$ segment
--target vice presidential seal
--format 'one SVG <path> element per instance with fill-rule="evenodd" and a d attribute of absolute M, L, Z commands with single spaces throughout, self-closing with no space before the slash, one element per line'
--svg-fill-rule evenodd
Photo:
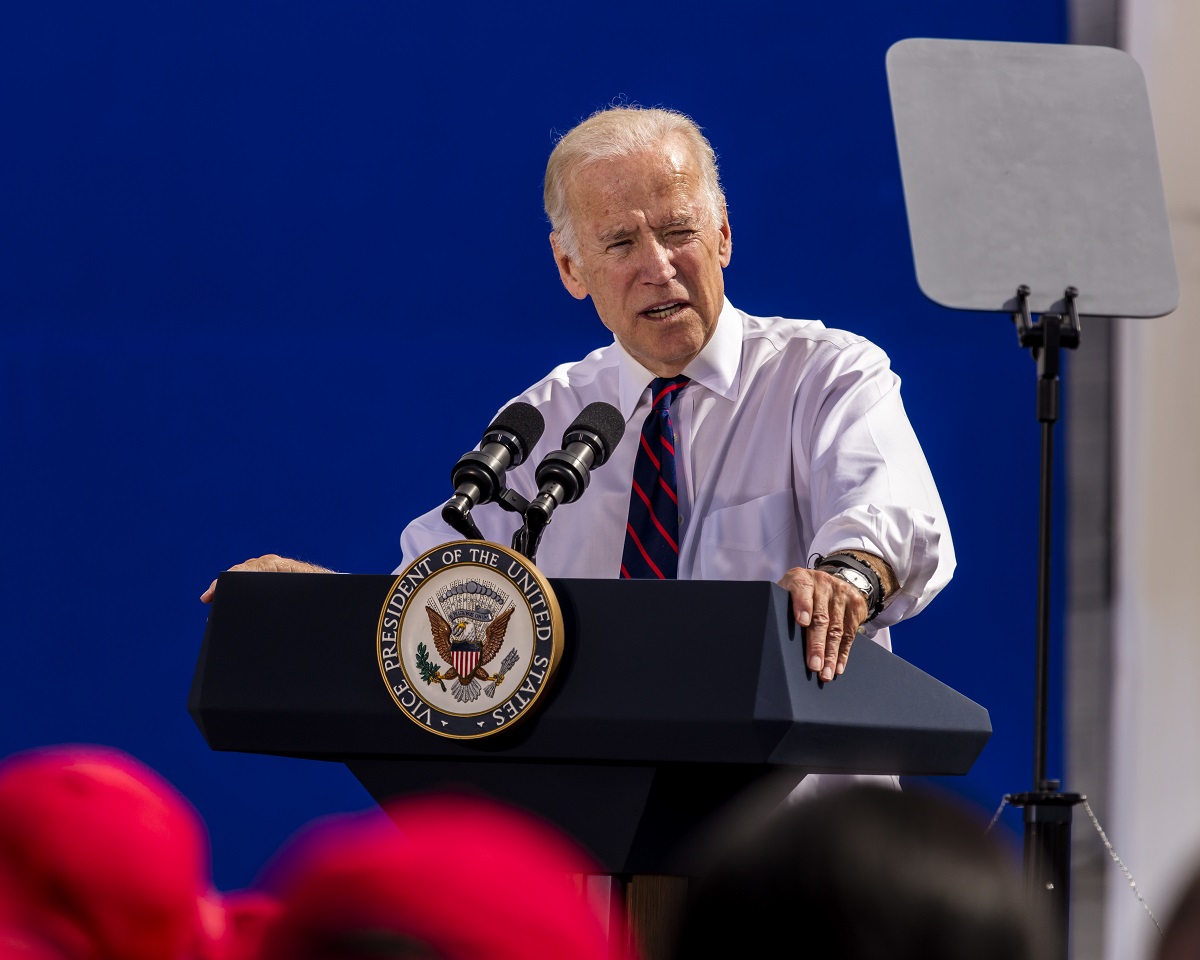
<path fill-rule="evenodd" d="M 455 739 L 473 739 L 492 735 L 530 714 L 562 658 L 563 623 L 558 604 L 547 581 L 528 559 L 513 551 L 487 541 L 458 541 L 433 549 L 416 560 L 394 582 L 380 616 L 377 647 L 380 670 L 392 698 L 408 717 L 430 732 Z"/>

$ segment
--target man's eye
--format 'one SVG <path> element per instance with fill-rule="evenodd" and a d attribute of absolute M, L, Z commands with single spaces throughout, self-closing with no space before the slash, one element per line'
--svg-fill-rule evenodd
<path fill-rule="evenodd" d="M 614 250 L 627 247 L 632 243 L 629 239 L 616 241 L 609 244 L 607 249 Z"/>
<path fill-rule="evenodd" d="M 668 239 L 678 242 L 685 241 L 695 235 L 696 231 L 689 229 L 678 230 L 670 231 L 667 235 Z"/>

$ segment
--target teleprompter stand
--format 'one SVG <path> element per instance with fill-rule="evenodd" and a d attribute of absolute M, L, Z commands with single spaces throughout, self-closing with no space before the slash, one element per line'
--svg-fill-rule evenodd
<path fill-rule="evenodd" d="M 1006 796 L 1007 801 L 1024 809 L 1025 828 L 1024 851 L 1026 878 L 1031 890 L 1046 894 L 1054 915 L 1061 918 L 1063 949 L 1070 902 L 1070 855 L 1072 808 L 1084 800 L 1081 794 L 1060 792 L 1061 781 L 1046 779 L 1047 718 L 1049 694 L 1054 428 L 1059 417 L 1061 350 L 1078 348 L 1082 336 L 1076 305 L 1079 290 L 1069 286 L 1064 292 L 1065 314 L 1044 314 L 1035 325 L 1028 309 L 1029 287 L 1022 284 L 1017 291 L 1018 308 L 1013 315 L 1020 346 L 1030 350 L 1037 364 L 1036 411 L 1041 427 L 1041 449 L 1039 499 L 1038 579 L 1035 688 L 1034 790 Z"/>
<path fill-rule="evenodd" d="M 1025 809 L 1025 873 L 1030 892 L 1059 922 L 1053 932 L 1057 956 L 1066 958 L 1069 905 L 1071 810 L 1084 797 L 1060 791 L 1061 781 L 1047 779 L 1046 753 L 1050 639 L 1051 534 L 1054 427 L 1059 417 L 1061 351 L 1080 346 L 1080 314 L 1105 317 L 1155 317 L 1171 312 L 1178 302 L 1178 288 L 1146 87 L 1140 69 L 1128 55 L 1109 48 L 916 39 L 898 42 L 888 53 L 889 80 L 918 284 L 929 299 L 952 309 L 1010 313 L 1022 348 L 1029 349 L 1037 363 L 1036 413 L 1041 429 L 1033 790 L 1005 798 Z"/>

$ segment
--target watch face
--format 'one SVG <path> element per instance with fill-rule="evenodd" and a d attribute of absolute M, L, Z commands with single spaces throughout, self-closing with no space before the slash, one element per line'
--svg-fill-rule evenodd
<path fill-rule="evenodd" d="M 837 569 L 834 575 L 844 580 L 868 597 L 871 591 L 871 585 L 866 576 L 858 571 L 844 567 Z"/>

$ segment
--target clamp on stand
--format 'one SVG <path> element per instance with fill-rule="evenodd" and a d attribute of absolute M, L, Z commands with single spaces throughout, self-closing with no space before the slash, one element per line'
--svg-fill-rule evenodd
<path fill-rule="evenodd" d="M 471 514 L 472 500 L 465 495 L 457 494 L 442 508 L 442 519 L 465 539 L 476 540 L 484 540 L 485 538 L 475 523 Z M 528 508 L 529 502 L 519 494 L 504 485 L 495 499 L 504 510 L 517 513 L 523 516 Z"/>

